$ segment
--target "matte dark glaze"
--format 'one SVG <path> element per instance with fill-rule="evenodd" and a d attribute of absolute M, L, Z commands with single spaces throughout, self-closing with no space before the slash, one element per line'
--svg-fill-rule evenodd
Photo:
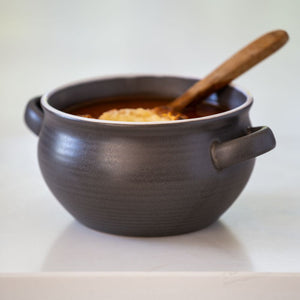
<path fill-rule="evenodd" d="M 226 114 L 214 115 L 213 118 L 205 118 L 156 124 L 124 124 L 96 121 L 92 122 L 86 118 L 80 118 L 57 112 L 44 105 L 45 101 L 55 108 L 62 110 L 68 106 L 95 97 L 103 97 L 139 93 L 159 93 L 166 96 L 177 96 L 196 80 L 173 77 L 140 77 L 101 79 L 66 87 L 55 91 L 44 98 L 42 102 L 44 113 L 39 134 L 38 157 L 42 173 L 51 191 L 64 207 L 78 220 L 89 227 L 102 231 L 121 235 L 142 236 L 160 236 L 180 234 L 201 229 L 216 221 L 241 193 L 249 178 L 254 165 L 254 157 L 272 149 L 275 145 L 273 134 L 268 128 L 260 128 L 249 132 L 250 122 L 248 114 L 251 102 L 236 112 L 234 108 L 244 104 L 247 95 L 230 86 L 220 93 L 219 100 L 234 109 Z M 38 105 L 39 101 L 35 98 L 28 107 Z M 26 118 L 27 125 L 32 129 L 30 118 Z M 232 149 L 233 156 L 229 157 Z"/>

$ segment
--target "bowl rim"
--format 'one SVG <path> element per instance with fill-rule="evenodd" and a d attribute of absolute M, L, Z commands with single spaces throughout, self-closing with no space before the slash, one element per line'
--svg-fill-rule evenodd
<path fill-rule="evenodd" d="M 175 75 L 161 74 L 123 74 L 117 75 L 100 76 L 83 79 L 64 84 L 57 87 L 45 93 L 41 98 L 41 106 L 48 111 L 55 115 L 69 120 L 92 123 L 111 126 L 119 125 L 134 126 L 150 126 L 188 123 L 201 122 L 223 118 L 238 114 L 241 111 L 252 105 L 253 101 L 253 97 L 249 91 L 243 87 L 233 82 L 228 85 L 233 88 L 242 93 L 246 97 L 246 101 L 241 105 L 233 109 L 227 110 L 223 112 L 203 117 L 179 120 L 165 121 L 141 122 L 117 121 L 104 120 L 82 117 L 74 115 L 67 113 L 55 108 L 49 104 L 48 100 L 56 93 L 65 89 L 91 82 L 114 79 L 129 79 L 145 77 L 160 78 L 162 79 L 167 77 L 172 78 L 191 80 L 200 80 L 200 78 L 193 77 L 189 76 Z"/>

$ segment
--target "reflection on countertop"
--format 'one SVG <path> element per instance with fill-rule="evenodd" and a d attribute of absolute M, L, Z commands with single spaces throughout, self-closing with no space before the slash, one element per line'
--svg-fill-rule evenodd
<path fill-rule="evenodd" d="M 219 221 L 207 228 L 203 230 L 183 235 L 167 237 L 151 238 L 146 238 L 126 237 L 107 234 L 88 229 L 77 222 L 73 221 L 56 240 L 48 253 L 40 270 L 44 271 L 164 271 L 235 271 L 252 270 L 252 264 L 243 246 L 226 225 Z"/>

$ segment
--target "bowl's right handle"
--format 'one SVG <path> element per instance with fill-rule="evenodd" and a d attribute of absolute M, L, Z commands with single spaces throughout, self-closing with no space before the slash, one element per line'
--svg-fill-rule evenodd
<path fill-rule="evenodd" d="M 275 147 L 276 143 L 274 135 L 270 128 L 263 126 L 258 127 L 253 127 L 249 128 L 246 135 L 238 138 L 220 143 L 218 142 L 213 143 L 211 150 L 211 154 L 213 162 L 216 168 L 220 170 L 235 164 L 258 156 L 271 150 Z"/>
<path fill-rule="evenodd" d="M 24 117 L 26 125 L 38 136 L 42 125 L 44 114 L 44 113 L 40 104 L 41 96 L 38 96 L 29 101 L 26 107 Z"/>

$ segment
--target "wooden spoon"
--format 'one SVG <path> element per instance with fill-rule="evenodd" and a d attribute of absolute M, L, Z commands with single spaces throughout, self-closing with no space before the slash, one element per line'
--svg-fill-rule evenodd
<path fill-rule="evenodd" d="M 277 30 L 268 33 L 260 37 L 239 51 L 204 78 L 193 85 L 183 94 L 165 106 L 161 106 L 150 109 L 127 109 L 113 110 L 106 112 L 99 117 L 100 119 L 113 120 L 138 121 L 159 121 L 160 118 L 164 118 L 164 120 L 173 120 L 187 118 L 181 113 L 186 106 L 195 100 L 200 101 L 206 98 L 211 94 L 223 88 L 236 78 L 282 47 L 289 39 L 288 33 L 282 30 Z"/>
<path fill-rule="evenodd" d="M 196 99 L 198 101 L 203 100 L 211 94 L 221 89 L 227 85 L 233 80 L 275 52 L 287 42 L 289 38 L 288 33 L 282 30 L 277 30 L 268 33 L 260 37 L 236 53 L 204 78 L 196 83 L 183 94 L 171 102 L 167 105 L 154 108 L 155 112 L 159 114 L 171 112 L 172 114 L 179 113 L 189 104 Z"/>

